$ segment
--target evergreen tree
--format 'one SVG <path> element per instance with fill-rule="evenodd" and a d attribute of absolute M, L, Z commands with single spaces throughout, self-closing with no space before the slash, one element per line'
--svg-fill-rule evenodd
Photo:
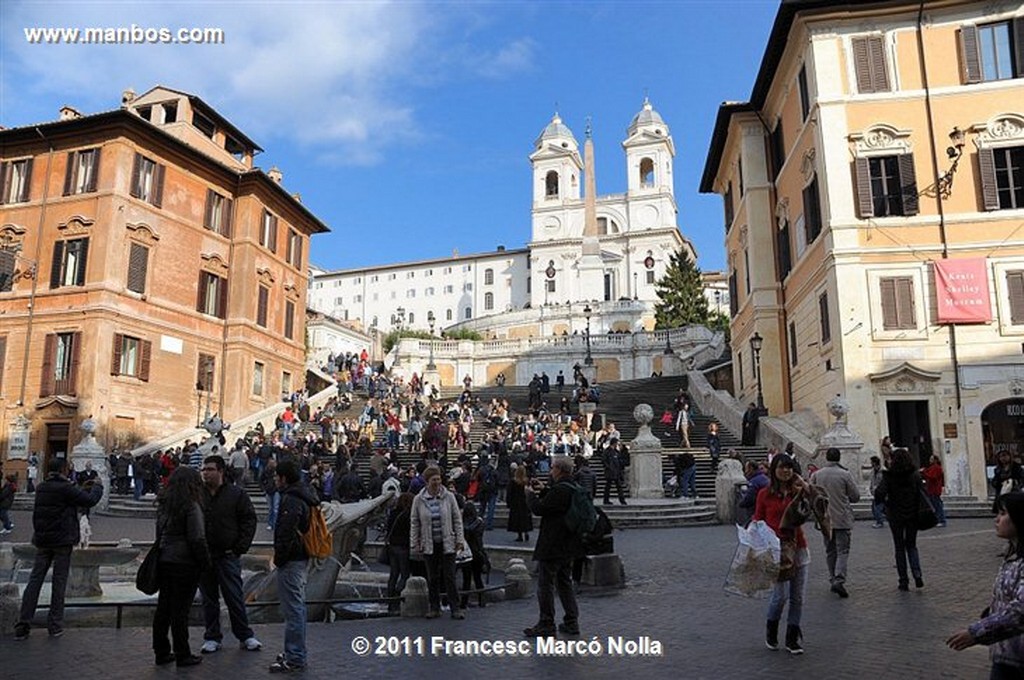
<path fill-rule="evenodd" d="M 674 328 L 690 324 L 710 325 L 712 321 L 708 301 L 704 294 L 704 287 L 700 270 L 684 250 L 672 254 L 664 276 L 657 282 L 656 289 L 658 300 L 655 307 L 656 329 Z"/>

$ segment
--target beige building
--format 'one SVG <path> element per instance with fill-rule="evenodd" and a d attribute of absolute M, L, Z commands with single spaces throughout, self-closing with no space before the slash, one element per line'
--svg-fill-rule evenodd
<path fill-rule="evenodd" d="M 66 454 L 79 439 L 78 424 L 91 415 L 98 423 L 100 444 L 128 446 L 193 425 L 207 402 L 228 421 L 268 406 L 304 382 L 306 271 L 310 236 L 328 229 L 281 185 L 279 172 L 265 173 L 252 165 L 259 147 L 197 97 L 158 86 L 138 98 L 126 91 L 121 108 L 87 117 L 65 106 L 58 121 L 0 131 L 0 451 L 9 462 L 4 469 L 20 469 L 27 451 L 38 450 L 47 456 Z"/>
<path fill-rule="evenodd" d="M 916 3 L 782 2 L 749 101 L 724 104 L 719 110 L 700 189 L 724 196 L 735 382 L 738 399 L 756 401 L 759 369 L 749 340 L 761 336 L 760 381 L 765 405 L 771 415 L 810 410 L 827 422 L 826 402 L 839 393 L 852 405 L 848 423 L 874 453 L 883 434 L 908 447 L 926 463 L 928 453 L 939 453 L 945 463 L 948 493 L 986 495 L 986 463 L 1001 449 L 1024 452 L 1024 6 L 1020 2 L 937 2 Z"/>

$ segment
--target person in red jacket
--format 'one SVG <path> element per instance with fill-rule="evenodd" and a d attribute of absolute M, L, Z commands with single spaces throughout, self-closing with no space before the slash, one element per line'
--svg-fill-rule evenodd
<path fill-rule="evenodd" d="M 794 460 L 783 452 L 773 458 L 770 468 L 769 485 L 763 488 L 757 495 L 753 520 L 763 520 L 778 536 L 782 545 L 784 571 L 787 554 L 792 557 L 791 579 L 777 581 L 768 606 L 765 645 L 772 650 L 778 650 L 778 632 L 783 610 L 788 602 L 789 606 L 785 645 L 788 652 L 801 655 L 804 651 L 800 643 L 802 636 L 800 627 L 808 567 L 810 560 L 808 545 L 801 527 L 782 529 L 781 524 L 786 510 L 795 497 L 804 489 L 805 483 L 795 470 Z"/>
<path fill-rule="evenodd" d="M 929 465 L 921 470 L 921 475 L 925 482 L 925 489 L 937 517 L 939 527 L 945 527 L 947 523 L 946 517 L 944 511 L 944 505 L 941 497 L 944 489 L 944 472 L 939 456 L 933 454 L 930 458 Z"/>

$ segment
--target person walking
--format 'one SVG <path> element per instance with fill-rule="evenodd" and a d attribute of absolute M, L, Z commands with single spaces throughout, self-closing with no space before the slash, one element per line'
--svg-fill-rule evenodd
<path fill-rule="evenodd" d="M 829 503 L 828 509 L 831 526 L 831 535 L 824 535 L 826 555 L 832 592 L 843 598 L 848 598 L 849 594 L 845 587 L 852 531 L 855 519 L 852 504 L 860 500 L 860 493 L 856 483 L 848 470 L 840 464 L 841 453 L 838 448 L 832 447 L 826 451 L 826 464 L 810 476 L 810 483 L 825 490 Z"/>
<path fill-rule="evenodd" d="M 538 623 L 524 630 L 524 635 L 531 638 L 554 636 L 559 632 L 570 635 L 580 635 L 579 612 L 572 581 L 572 566 L 574 559 L 583 554 L 581 537 L 569 529 L 565 519 L 572 505 L 575 488 L 571 481 L 573 470 L 572 460 L 567 455 L 554 458 L 550 474 L 552 485 L 547 487 L 539 480 L 533 480 L 527 492 L 527 502 L 532 513 L 541 517 L 540 532 L 532 558 L 538 563 L 537 595 L 539 610 Z M 563 622 L 556 627 L 554 597 L 556 589 L 564 611 Z"/>
<path fill-rule="evenodd" d="M 779 581 L 775 584 L 767 610 L 766 634 L 765 643 L 769 650 L 777 650 L 779 645 L 778 633 L 783 611 L 789 603 L 785 644 L 786 649 L 792 654 L 802 654 L 804 650 L 801 644 L 802 632 L 800 627 L 810 553 L 802 527 L 782 528 L 782 521 L 788 507 L 807 486 L 796 472 L 793 459 L 785 454 L 777 454 L 772 460 L 769 471 L 770 483 L 758 493 L 753 519 L 764 521 L 778 536 L 782 545 L 782 569 Z"/>
<path fill-rule="evenodd" d="M 1008 540 L 1007 551 L 994 585 L 992 602 L 979 620 L 951 636 L 946 643 L 952 650 L 961 651 L 977 644 L 990 645 L 991 669 L 990 680 L 1009 680 L 1024 677 L 1024 621 L 1021 616 L 1024 609 L 1024 543 L 1021 539 L 1021 532 L 1024 527 L 1024 492 L 1009 492 L 998 499 L 998 513 L 995 524 L 996 536 Z"/>
<path fill-rule="evenodd" d="M 0 486 L 0 526 L 0 534 L 12 533 L 14 527 L 9 514 L 13 504 L 17 489 L 17 475 L 13 474 L 8 474 L 2 481 L 2 486 Z"/>
<path fill-rule="evenodd" d="M 68 467 L 66 459 L 53 458 L 48 462 L 46 479 L 35 489 L 32 544 L 37 548 L 33 567 L 22 597 L 19 620 L 14 628 L 15 640 L 25 640 L 29 635 L 43 582 L 48 571 L 53 568 L 50 605 L 47 618 L 47 627 L 50 636 L 57 637 L 64 633 L 64 607 L 72 550 L 80 540 L 80 526 L 77 509 L 93 507 L 103 496 L 103 486 L 97 483 L 86 489 L 77 487 L 67 477 Z"/>
<path fill-rule="evenodd" d="M 937 517 L 939 527 L 946 527 L 947 523 L 942 496 L 944 489 L 944 472 L 939 455 L 933 454 L 930 458 L 929 465 L 921 470 L 921 474 L 925 482 L 926 493 Z"/>
<path fill-rule="evenodd" d="M 256 530 L 257 518 L 253 504 L 242 486 L 230 482 L 224 459 L 218 455 L 206 457 L 201 473 L 204 484 L 204 508 L 205 530 L 212 566 L 201 574 L 199 586 L 202 594 L 205 625 L 204 641 L 200 652 L 207 654 L 218 651 L 222 645 L 223 636 L 220 623 L 220 596 L 222 595 L 229 614 L 232 632 L 244 650 L 257 651 L 263 647 L 249 625 L 242 588 L 241 569 L 241 556 L 248 552 Z"/>
<path fill-rule="evenodd" d="M 921 477 L 917 470 L 907 449 L 902 447 L 893 449 L 890 469 L 884 472 L 882 481 L 875 492 L 875 500 L 885 503 L 885 511 L 892 533 L 898 577 L 898 590 L 905 591 L 909 590 L 908 583 L 907 566 L 908 562 L 917 588 L 922 588 L 924 584 L 918 550 L 916 545 L 917 531 L 917 519 L 920 496 L 923 490 Z"/>
<path fill-rule="evenodd" d="M 680 437 L 682 447 L 688 449 L 691 447 L 689 435 L 692 423 L 690 411 L 690 406 L 688 401 L 684 400 L 679 409 L 675 425 Z"/>
<path fill-rule="evenodd" d="M 870 464 L 862 469 L 869 471 L 870 476 L 869 483 L 869 491 L 872 503 L 873 528 L 884 528 L 884 504 L 875 500 L 874 495 L 877 488 L 880 484 L 882 479 L 882 468 L 881 459 L 877 456 L 870 456 Z"/>
<path fill-rule="evenodd" d="M 427 572 L 429 607 L 427 618 L 436 618 L 440 616 L 440 588 L 443 581 L 453 619 L 465 619 L 465 613 L 459 609 L 459 596 L 455 579 L 456 555 L 466 544 L 461 512 L 454 494 L 444 488 L 440 468 L 431 465 L 423 473 L 426 485 L 416 496 L 413 502 L 410 527 L 410 544 L 412 552 L 423 556 Z"/>
<path fill-rule="evenodd" d="M 157 666 L 174 663 L 179 667 L 193 666 L 202 662 L 202 657 L 192 654 L 189 642 L 188 615 L 198 587 L 200 573 L 210 567 L 210 557 L 206 542 L 204 518 L 201 506 L 202 488 L 200 473 L 188 466 L 180 466 L 170 477 L 167 486 L 159 496 L 156 523 L 156 539 L 160 545 L 158 577 L 159 593 L 152 625 L 152 642 Z"/>
<path fill-rule="evenodd" d="M 696 500 L 697 496 L 696 481 L 695 482 L 696 473 L 696 460 L 692 453 L 686 451 L 673 457 L 674 471 L 677 479 L 678 487 L 676 491 L 676 497 L 683 496 L 690 497 Z"/>
<path fill-rule="evenodd" d="M 278 598 L 285 626 L 284 633 L 284 650 L 269 667 L 271 673 L 299 672 L 307 666 L 306 636 L 307 610 L 305 602 L 308 558 L 302 536 L 309 528 L 311 517 L 311 509 L 321 503 L 303 483 L 298 465 L 294 460 L 285 460 L 276 465 L 277 486 L 281 494 L 279 513 L 274 530 L 274 562 L 276 566 Z"/>

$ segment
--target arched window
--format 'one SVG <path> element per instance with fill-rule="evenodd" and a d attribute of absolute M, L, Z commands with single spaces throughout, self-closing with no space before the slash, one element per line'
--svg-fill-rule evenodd
<path fill-rule="evenodd" d="M 494 281 L 494 274 L 493 269 L 487 268 L 484 273 L 484 285 L 493 285 Z"/>
<path fill-rule="evenodd" d="M 642 187 L 650 188 L 654 186 L 654 164 L 651 158 L 643 158 L 640 163 L 640 182 Z"/>
<path fill-rule="evenodd" d="M 494 300 L 493 292 L 486 292 L 484 298 L 484 308 L 488 311 L 493 310 Z"/>
<path fill-rule="evenodd" d="M 411 326 L 414 322 L 414 318 L 415 319 L 413 311 L 408 314 L 408 322 Z"/>
<path fill-rule="evenodd" d="M 547 173 L 545 182 L 546 184 L 545 197 L 558 197 L 559 193 L 559 174 L 553 170 Z"/>
<path fill-rule="evenodd" d="M 449 310 L 446 310 L 446 321 L 452 321 L 453 319 L 453 312 L 451 309 L 447 309 Z"/>
<path fill-rule="evenodd" d="M 606 217 L 597 217 L 598 235 L 604 235 L 617 234 L 619 231 L 618 226 L 614 219 Z"/>
<path fill-rule="evenodd" d="M 472 311 L 470 306 L 466 306 L 464 310 L 464 318 L 468 320 L 472 318 Z"/>

